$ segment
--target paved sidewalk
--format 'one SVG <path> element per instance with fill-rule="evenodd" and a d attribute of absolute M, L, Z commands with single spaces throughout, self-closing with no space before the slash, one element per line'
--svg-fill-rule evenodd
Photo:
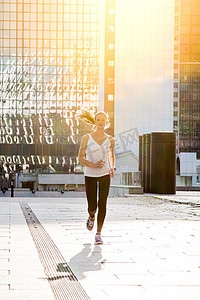
<path fill-rule="evenodd" d="M 194 204 L 200 204 L 200 192 L 188 191 L 179 191 L 174 195 L 155 195 L 151 194 L 156 198 L 157 198 L 165 200 L 174 201 L 179 203 Z"/>
<path fill-rule="evenodd" d="M 19 200 L 28 204 L 62 255 L 83 288 L 91 300 L 118 299 L 132 299 L 136 300 L 145 299 L 161 299 L 180 300 L 200 299 L 200 254 L 199 247 L 200 225 L 200 208 L 185 204 L 180 204 L 166 200 L 158 199 L 156 195 L 140 195 L 135 197 L 125 198 L 108 198 L 108 211 L 103 232 L 104 245 L 94 246 L 94 232 L 88 232 L 85 227 L 87 215 L 86 199 L 82 198 L 71 199 L 31 198 L 0 198 L 0 300 L 15 299 L 35 299 L 52 300 L 54 296 L 49 284 L 47 276 L 39 257 L 38 252 L 25 220 Z M 193 198 L 200 198 L 197 192 Z M 75 296 L 69 299 L 80 299 Z"/>

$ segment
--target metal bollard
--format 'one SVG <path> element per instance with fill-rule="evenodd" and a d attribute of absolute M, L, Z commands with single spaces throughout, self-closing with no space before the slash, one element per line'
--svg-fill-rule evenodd
<path fill-rule="evenodd" d="M 14 197 L 14 182 L 15 181 L 11 180 L 11 197 Z"/>

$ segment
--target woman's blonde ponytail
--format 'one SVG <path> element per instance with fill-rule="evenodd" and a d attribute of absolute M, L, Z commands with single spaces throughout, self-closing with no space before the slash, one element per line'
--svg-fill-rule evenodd
<path fill-rule="evenodd" d="M 90 112 L 85 109 L 82 108 L 76 115 L 76 118 L 81 120 L 86 123 L 91 125 L 95 125 L 95 119 Z"/>

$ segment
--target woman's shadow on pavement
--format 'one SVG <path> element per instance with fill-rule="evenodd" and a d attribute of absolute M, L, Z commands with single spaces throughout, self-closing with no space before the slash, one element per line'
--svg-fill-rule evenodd
<path fill-rule="evenodd" d="M 95 245 L 92 250 L 92 245 L 90 244 L 84 244 L 84 248 L 77 254 L 71 258 L 68 264 L 79 280 L 85 278 L 86 276 L 85 272 L 96 271 L 97 271 L 101 269 L 102 261 L 102 250 L 100 245 Z"/>

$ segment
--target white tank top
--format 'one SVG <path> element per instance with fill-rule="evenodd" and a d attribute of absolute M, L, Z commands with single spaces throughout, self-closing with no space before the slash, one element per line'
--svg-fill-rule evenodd
<path fill-rule="evenodd" d="M 87 143 L 86 154 L 86 159 L 89 161 L 94 163 L 100 160 L 101 160 L 105 161 L 105 165 L 101 168 L 94 168 L 86 166 L 85 165 L 84 175 L 90 177 L 102 177 L 100 176 L 108 175 L 109 173 L 110 168 L 109 167 L 109 159 L 110 143 L 108 135 L 106 139 L 100 146 L 92 137 L 91 134 L 89 134 L 89 138 Z"/>

